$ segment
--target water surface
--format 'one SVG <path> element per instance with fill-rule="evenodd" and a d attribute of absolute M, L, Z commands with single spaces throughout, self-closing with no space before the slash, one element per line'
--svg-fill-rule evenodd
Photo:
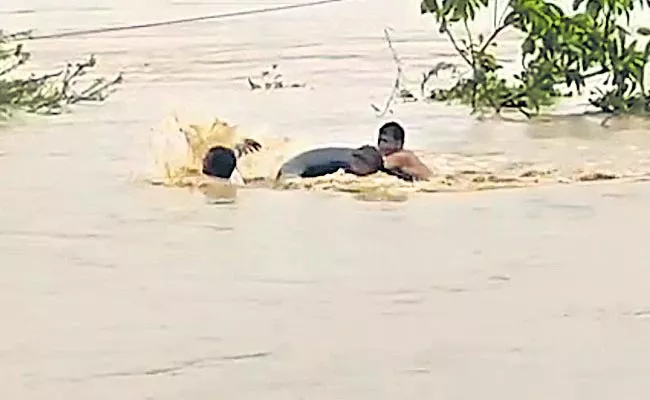
<path fill-rule="evenodd" d="M 594 399 L 633 398 L 649 390 L 650 338 L 646 232 L 650 194 L 647 183 L 566 185 L 471 193 L 413 194 L 403 203 L 361 202 L 346 195 L 305 191 L 241 190 L 235 205 L 211 206 L 195 191 L 148 185 L 151 130 L 172 113 L 225 119 L 253 137 L 286 138 L 306 145 L 355 144 L 371 141 L 379 123 L 369 104 L 385 101 L 396 73 L 381 31 L 392 25 L 397 46 L 413 78 L 438 61 L 455 61 L 451 48 L 419 14 L 417 2 L 359 0 L 339 5 L 216 22 L 32 43 L 35 67 L 44 68 L 94 52 L 100 60 L 99 73 L 126 72 L 126 85 L 105 105 L 82 107 L 65 116 L 16 123 L 0 131 L 0 266 L 0 312 L 6 317 L 0 337 L 0 397 L 8 399 L 429 399 Z M 647 165 L 647 126 L 620 121 L 605 131 L 597 118 L 567 118 L 549 123 L 525 124 L 475 121 L 462 108 L 439 105 L 398 105 L 395 116 L 408 127 L 407 145 L 427 155 L 430 165 L 443 169 L 445 157 L 459 157 L 489 169 L 509 162 L 527 162 L 572 171 L 591 166 L 622 172 L 643 173 Z M 0 24 L 6 29 L 38 28 L 44 33 L 197 15 L 279 3 L 274 2 L 146 1 L 141 2 L 7 1 L 0 5 Z M 250 93 L 244 78 L 278 62 L 288 79 L 308 82 L 314 89 Z M 504 57 L 516 57 L 515 41 L 502 41 Z"/>

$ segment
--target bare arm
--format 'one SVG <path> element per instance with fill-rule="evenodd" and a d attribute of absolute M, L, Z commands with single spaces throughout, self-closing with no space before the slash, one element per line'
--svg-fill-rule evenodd
<path fill-rule="evenodd" d="M 247 154 L 259 151 L 262 147 L 262 145 L 256 141 L 252 139 L 246 138 L 242 142 L 235 144 L 234 148 L 237 158 L 239 158 Z"/>
<path fill-rule="evenodd" d="M 386 157 L 384 164 L 387 169 L 398 169 L 412 176 L 417 180 L 428 180 L 433 176 L 433 172 L 413 153 L 411 151 L 403 150 Z"/>

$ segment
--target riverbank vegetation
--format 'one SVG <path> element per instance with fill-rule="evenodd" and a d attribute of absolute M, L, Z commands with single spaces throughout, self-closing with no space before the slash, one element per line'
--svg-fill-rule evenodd
<path fill-rule="evenodd" d="M 475 111 L 490 109 L 498 113 L 505 108 L 514 108 L 529 117 L 538 114 L 543 107 L 553 105 L 558 97 L 569 95 L 571 88 L 580 94 L 585 88 L 587 78 L 601 78 L 601 85 L 596 85 L 589 99 L 591 105 L 605 113 L 646 113 L 650 111 L 649 93 L 645 83 L 645 74 L 650 54 L 649 29 L 640 27 L 634 36 L 629 29 L 631 13 L 650 4 L 650 0 L 574 0 L 571 11 L 566 11 L 549 1 L 539 0 L 510 0 L 500 19 L 494 18 L 494 28 L 490 36 L 474 35 L 470 25 L 480 11 L 489 11 L 489 0 L 422 0 L 420 13 L 433 15 L 440 33 L 445 34 L 459 55 L 471 69 L 471 76 L 460 78 L 452 88 L 431 91 L 429 99 L 446 101 L 455 100 L 468 105 Z M 498 38 L 507 28 L 521 32 L 521 70 L 512 77 L 504 77 L 500 72 L 503 68 L 493 53 L 498 46 Z M 459 39 L 453 32 L 457 26 L 466 33 Z"/>
<path fill-rule="evenodd" d="M 7 118 L 17 111 L 42 114 L 58 114 L 64 112 L 68 106 L 82 102 L 102 102 L 113 92 L 117 84 L 122 83 L 122 76 L 118 75 L 113 79 L 97 78 L 89 82 L 82 78 L 96 66 L 96 60 L 94 56 L 90 56 L 87 60 L 74 64 L 68 64 L 63 68 L 54 72 L 40 75 L 32 74 L 27 76 L 21 73 L 23 67 L 31 60 L 31 55 L 25 48 L 23 42 L 29 39 L 30 32 L 10 34 L 0 31 L 0 118 Z"/>
<path fill-rule="evenodd" d="M 550 1 L 538 0 L 509 0 L 501 16 L 497 15 L 498 2 L 487 0 L 421 0 L 421 14 L 432 16 L 438 31 L 446 37 L 464 63 L 468 73 L 456 75 L 455 83 L 451 87 L 435 89 L 425 93 L 424 84 L 442 69 L 457 68 L 456 64 L 440 63 L 422 79 L 422 96 L 427 100 L 460 103 L 471 107 L 473 113 L 483 114 L 490 112 L 498 114 L 507 109 L 517 110 L 529 118 L 539 114 L 543 109 L 555 105 L 560 98 L 583 93 L 590 80 L 589 102 L 597 111 L 613 115 L 650 113 L 650 92 L 646 82 L 646 69 L 650 55 L 650 29 L 641 27 L 634 32 L 630 32 L 630 20 L 633 13 L 650 5 L 650 0 L 574 0 L 570 10 L 565 10 Z M 515 30 L 521 38 L 518 72 L 505 75 L 503 66 L 496 55 L 501 35 L 508 30 Z M 475 34 L 471 25 L 480 13 L 492 13 L 493 29 L 489 35 Z M 404 89 L 398 90 L 401 67 L 398 67 L 398 79 L 395 86 L 396 97 L 412 101 L 413 95 Z M 396 54 L 386 35 L 395 58 Z"/>

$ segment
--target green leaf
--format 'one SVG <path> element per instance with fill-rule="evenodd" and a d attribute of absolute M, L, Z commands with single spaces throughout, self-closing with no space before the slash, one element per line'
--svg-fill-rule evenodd
<path fill-rule="evenodd" d="M 551 3 L 547 3 L 548 12 L 545 14 L 551 14 L 556 18 L 564 16 L 564 13 L 562 9 L 556 5 Z"/>
<path fill-rule="evenodd" d="M 585 0 L 574 0 L 572 7 L 575 12 L 582 4 Z"/>
<path fill-rule="evenodd" d="M 640 35 L 645 36 L 650 36 L 650 28 L 645 27 L 641 27 L 637 29 L 637 33 Z"/>
<path fill-rule="evenodd" d="M 469 6 L 467 12 L 468 10 L 469 18 L 470 20 L 474 20 L 476 15 L 476 12 L 475 7 L 471 6 Z"/>
<path fill-rule="evenodd" d="M 421 5 L 421 14 L 430 13 L 437 13 L 439 9 L 438 2 L 437 0 L 422 0 Z"/>
<path fill-rule="evenodd" d="M 443 4 L 441 14 L 442 12 L 442 16 L 447 16 L 454 7 L 454 0 L 443 0 Z"/>
<path fill-rule="evenodd" d="M 617 51 L 617 53 L 623 52 L 626 46 L 626 41 L 628 34 L 626 30 L 619 26 L 618 35 L 619 35 L 620 45 L 621 46 L 620 51 Z"/>
<path fill-rule="evenodd" d="M 600 1 L 598 0 L 589 0 L 587 4 L 586 9 L 587 13 L 593 18 L 595 19 L 598 15 L 602 9 L 602 5 Z"/>
<path fill-rule="evenodd" d="M 531 54 L 533 53 L 534 49 L 534 40 L 530 37 L 529 37 L 523 42 L 522 47 L 522 51 L 524 55 Z"/>
<path fill-rule="evenodd" d="M 446 21 L 442 20 L 444 21 L 440 24 L 439 30 L 439 33 L 446 33 L 447 31 L 447 25 Z"/>
<path fill-rule="evenodd" d="M 618 25 L 617 24 L 616 28 L 619 32 L 619 34 L 631 35 L 631 32 L 626 29 L 625 27 Z"/>

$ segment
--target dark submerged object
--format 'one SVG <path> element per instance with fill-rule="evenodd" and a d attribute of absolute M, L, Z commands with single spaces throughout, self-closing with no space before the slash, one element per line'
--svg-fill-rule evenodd
<path fill-rule="evenodd" d="M 280 169 L 276 179 L 292 177 L 310 178 L 322 176 L 334 173 L 342 168 L 346 173 L 350 173 L 359 176 L 366 176 L 377 172 L 383 169 L 383 160 L 378 150 L 374 147 L 366 145 L 359 148 L 335 147 L 328 147 L 315 149 L 307 151 L 296 156 L 287 161 Z"/>

